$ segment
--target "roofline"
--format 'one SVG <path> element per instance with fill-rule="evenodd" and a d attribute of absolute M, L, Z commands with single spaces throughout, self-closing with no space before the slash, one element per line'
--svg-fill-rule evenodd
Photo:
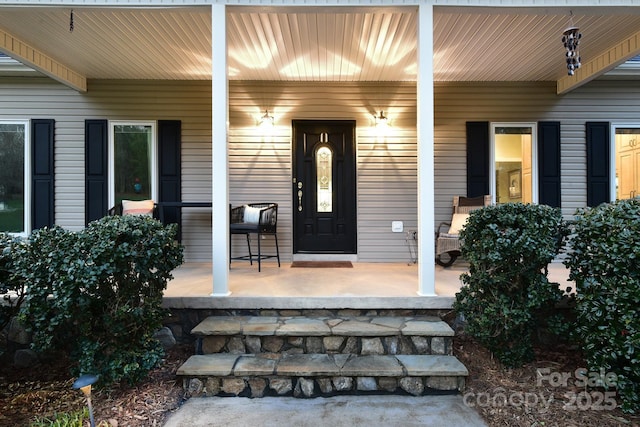
<path fill-rule="evenodd" d="M 618 7 L 638 7 L 633 0 L 554 0 L 552 7 L 547 0 L 475 0 L 471 3 L 467 0 L 311 0 L 279 0 L 268 3 L 263 0 L 111 0 L 0 0 L 0 6 L 32 6 L 43 7 L 52 6 L 97 7 L 112 7 L 133 8 L 156 7 L 205 6 L 209 5 L 248 6 L 264 7 L 285 6 L 320 6 L 324 7 L 339 6 L 416 6 L 420 5 L 445 6 L 507 8 L 511 7 L 520 8 L 537 8 L 548 9 L 567 8 L 568 12 L 571 8 L 584 7 L 605 8 Z"/>

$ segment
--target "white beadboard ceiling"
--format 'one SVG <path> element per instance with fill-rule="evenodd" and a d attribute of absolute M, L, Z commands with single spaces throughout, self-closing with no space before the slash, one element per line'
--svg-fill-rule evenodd
<path fill-rule="evenodd" d="M 417 11 L 412 7 L 385 7 L 367 8 L 345 7 L 272 8 L 228 7 L 228 76 L 233 80 L 310 81 L 416 81 Z M 74 32 L 69 31 L 70 9 L 57 7 L 0 7 L 0 29 L 90 79 L 163 79 L 196 80 L 211 79 L 211 11 L 210 7 L 142 8 L 125 9 L 76 7 L 74 11 Z M 434 7 L 434 77 L 436 81 L 555 81 L 565 76 L 564 49 L 561 42 L 562 31 L 572 22 L 582 31 L 581 52 L 583 63 L 606 51 L 640 30 L 640 7 L 616 8 L 611 7 L 530 9 L 519 8 Z"/>

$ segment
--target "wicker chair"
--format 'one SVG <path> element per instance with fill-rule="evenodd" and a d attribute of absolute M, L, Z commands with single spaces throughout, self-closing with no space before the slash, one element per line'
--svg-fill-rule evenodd
<path fill-rule="evenodd" d="M 280 262 L 277 234 L 277 216 L 278 204 L 266 202 L 264 203 L 253 203 L 236 207 L 230 207 L 230 235 L 229 244 L 230 264 L 232 260 L 249 260 L 252 266 L 254 259 L 258 261 L 258 268 L 261 272 L 261 260 L 269 258 L 277 258 L 279 268 Z M 247 243 L 248 255 L 232 257 L 232 240 L 234 234 L 245 235 Z M 261 243 L 262 237 L 268 235 L 273 236 L 275 240 L 275 254 L 266 254 L 262 253 Z M 258 252 L 256 256 L 252 253 L 250 237 L 251 233 L 257 235 L 257 246 Z"/>
<path fill-rule="evenodd" d="M 436 263 L 444 267 L 450 267 L 461 254 L 460 247 L 459 229 L 463 226 L 468 214 L 472 211 L 491 204 L 491 195 L 487 195 L 472 198 L 457 196 L 453 197 L 453 213 L 451 222 L 441 222 L 436 233 Z M 448 231 L 444 231 L 444 227 L 448 227 Z"/>

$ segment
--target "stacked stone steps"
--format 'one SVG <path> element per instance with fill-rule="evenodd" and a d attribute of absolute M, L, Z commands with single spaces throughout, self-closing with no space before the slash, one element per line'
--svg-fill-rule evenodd
<path fill-rule="evenodd" d="M 434 317 L 369 316 L 347 317 L 255 316 L 214 316 L 206 319 L 192 330 L 192 334 L 198 337 L 197 352 L 176 373 L 184 378 L 185 387 L 189 395 L 261 397 L 267 395 L 292 395 L 298 397 L 310 397 L 360 393 L 404 393 L 419 395 L 435 392 L 455 392 L 463 389 L 467 370 L 452 354 L 453 330 L 445 323 Z"/>

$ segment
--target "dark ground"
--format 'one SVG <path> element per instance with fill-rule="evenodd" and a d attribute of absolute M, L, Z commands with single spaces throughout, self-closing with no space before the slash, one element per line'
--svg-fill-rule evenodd
<path fill-rule="evenodd" d="M 575 385 L 574 372 L 585 365 L 579 353 L 568 347 L 556 346 L 552 349 L 538 349 L 536 361 L 517 369 L 506 369 L 500 366 L 487 350 L 468 337 L 463 336 L 455 338 L 454 353 L 468 368 L 470 375 L 463 398 L 480 412 L 490 426 L 623 426 L 640 427 L 640 416 L 624 415 L 612 401 L 601 398 L 602 391 L 580 388 Z M 68 371 L 69 362 L 61 357 L 28 369 L 15 369 L 8 363 L 0 363 L 0 426 L 27 426 L 37 417 L 53 417 L 55 413 L 79 410 L 86 406 L 86 401 L 80 392 L 72 389 L 73 380 Z M 135 387 L 95 391 L 93 396 L 96 424 L 113 427 L 136 427 L 161 426 L 168 415 L 180 407 L 184 400 L 181 384 L 175 377 L 176 370 L 193 351 L 192 346 L 177 346 L 168 353 L 162 366 L 152 371 L 147 380 Z M 571 373 L 567 384 L 553 387 L 550 381 L 538 381 L 537 370 L 547 368 L 551 379 L 555 373 Z"/>

